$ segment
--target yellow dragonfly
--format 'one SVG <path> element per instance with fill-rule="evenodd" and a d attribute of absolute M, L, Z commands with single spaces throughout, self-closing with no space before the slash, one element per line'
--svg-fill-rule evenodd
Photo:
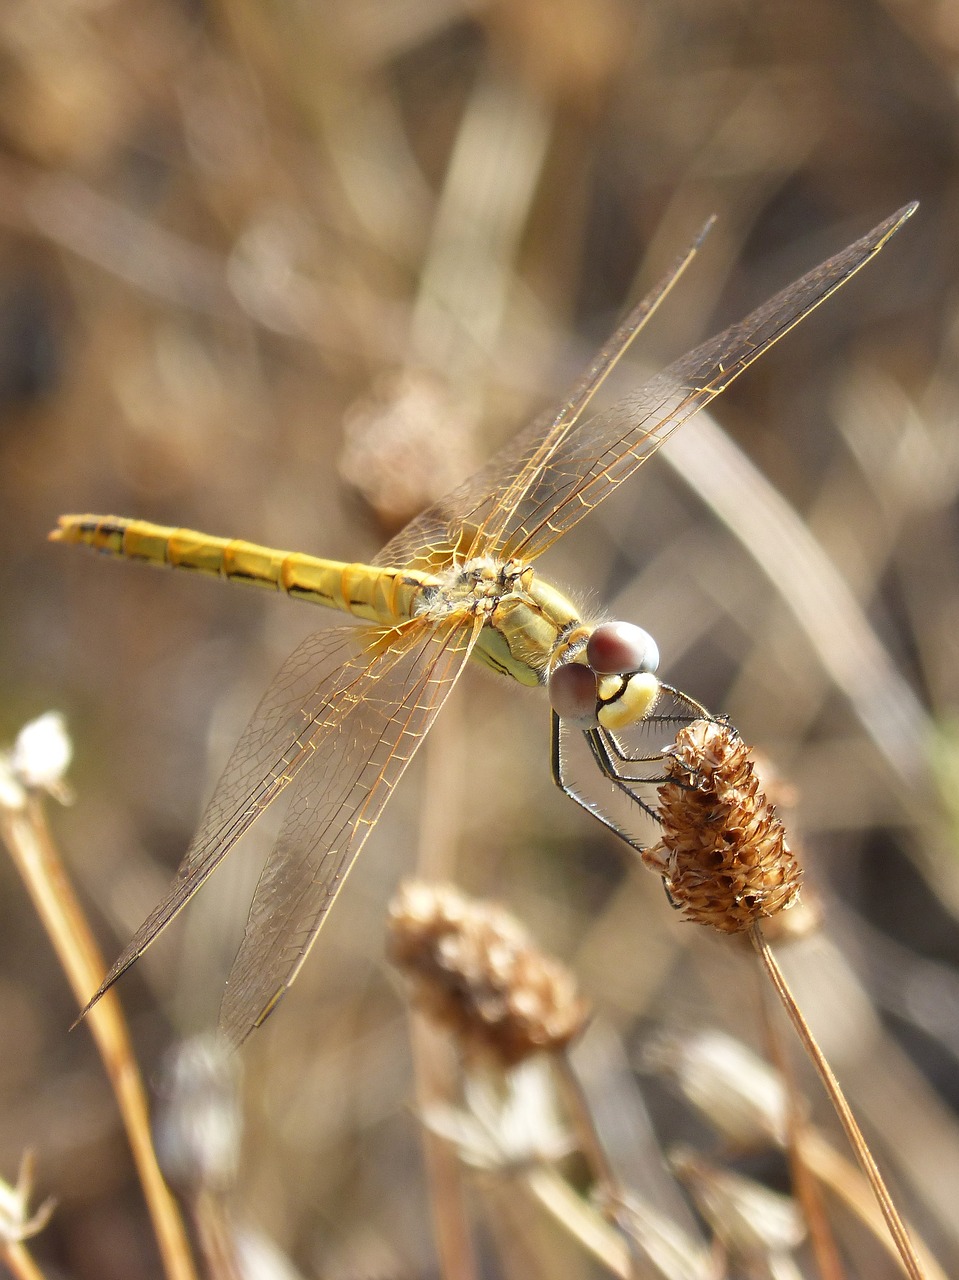
<path fill-rule="evenodd" d="M 874 257 L 917 207 L 911 203 L 732 326 L 602 412 L 586 416 L 587 407 L 629 345 L 694 256 L 709 224 L 656 288 L 628 315 L 557 412 L 536 420 L 470 479 L 412 521 L 368 565 L 341 563 L 134 520 L 94 515 L 63 516 L 51 537 L 114 555 L 259 584 L 354 616 L 368 625 L 326 629 L 305 640 L 279 670 L 230 757 L 169 891 L 108 972 L 91 1005 L 127 970 L 174 917 L 267 807 L 289 788 L 289 808 L 259 881 L 221 1007 L 221 1030 L 237 1044 L 265 1019 L 296 977 L 330 908 L 390 795 L 471 656 L 526 686 L 545 686 L 551 703 L 552 768 L 559 787 L 636 847 L 634 839 L 568 781 L 563 765 L 562 730 L 583 731 L 602 772 L 631 795 L 634 763 L 617 734 L 653 715 L 664 690 L 699 715 L 702 708 L 657 679 L 658 653 L 651 636 L 632 624 L 583 619 L 568 598 L 537 575 L 532 562 L 647 460 L 679 425 L 721 393 L 739 374 Z"/>

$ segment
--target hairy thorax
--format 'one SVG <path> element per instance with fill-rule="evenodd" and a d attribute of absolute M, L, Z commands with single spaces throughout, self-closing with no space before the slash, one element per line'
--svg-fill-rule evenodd
<path fill-rule="evenodd" d="M 523 684 L 533 686 L 543 683 L 556 659 L 557 653 L 565 647 L 571 634 L 583 625 L 576 608 L 564 595 L 537 576 L 531 566 L 517 560 L 502 561 L 485 556 L 449 570 L 423 591 L 418 612 L 435 622 L 457 613 L 481 614 L 485 623 L 474 650 L 474 658 L 500 673 L 507 674 Z"/>

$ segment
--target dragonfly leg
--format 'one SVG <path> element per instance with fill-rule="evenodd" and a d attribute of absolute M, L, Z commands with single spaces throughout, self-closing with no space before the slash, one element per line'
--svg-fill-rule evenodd
<path fill-rule="evenodd" d="M 551 773 L 554 781 L 561 791 L 583 809 L 597 819 L 610 831 L 637 852 L 642 853 L 645 847 L 622 826 L 606 813 L 597 802 L 580 793 L 565 775 L 562 746 L 562 721 L 554 709 L 551 713 Z M 606 775 L 635 800 L 627 785 L 613 776 Z M 642 806 L 647 812 L 651 812 L 647 805 Z M 590 736 L 589 730 L 585 736 Z"/>
<path fill-rule="evenodd" d="M 717 720 L 716 716 L 711 713 L 700 703 L 685 692 L 663 682 L 660 682 L 660 687 L 663 692 L 671 696 L 679 704 L 685 708 L 688 714 L 681 716 L 669 716 L 664 719 L 680 721 L 685 723 L 696 719 Z"/>
<path fill-rule="evenodd" d="M 662 762 L 662 750 L 636 755 L 629 752 L 620 742 L 612 731 L 601 728 L 587 732 L 594 757 L 604 775 L 616 783 L 657 785 L 667 780 L 664 776 L 653 776 L 631 772 L 632 766 L 658 763 Z M 689 724 L 698 719 L 716 721 L 717 717 L 689 695 L 667 684 L 661 684 L 662 691 L 670 696 L 682 709 L 663 714 L 648 714 L 642 722 L 645 727 L 662 726 L 673 728 Z"/>
<path fill-rule="evenodd" d="M 632 764 L 661 762 L 663 756 L 659 753 L 633 758 L 625 752 L 612 734 L 600 729 L 585 732 L 591 751 L 605 777 L 618 786 L 656 822 L 660 821 L 655 809 L 636 793 L 628 783 L 656 785 L 667 781 L 665 775 L 641 778 L 633 777 L 627 778 L 617 772 L 622 763 Z M 660 872 L 663 876 L 663 888 L 670 907 L 677 910 L 683 905 L 672 895 L 664 872 Z M 699 716 L 683 717 L 661 717 L 666 721 L 688 722 Z M 636 842 L 630 841 L 633 848 L 645 853 Z M 615 826 L 607 820 L 606 825 L 620 834 Z M 604 816 L 590 809 L 601 821 L 605 821 Z M 682 784 L 692 788 L 694 784 Z M 676 779 L 670 779 L 675 785 Z"/>
<path fill-rule="evenodd" d="M 625 753 L 613 734 L 607 730 L 597 728 L 584 731 L 590 750 L 604 777 L 625 793 L 651 817 L 656 818 L 655 810 L 634 791 L 634 786 L 641 784 L 657 785 L 665 780 L 665 775 L 653 776 L 636 776 L 622 771 L 622 765 L 654 764 L 662 761 L 661 753 L 637 757 L 632 757 Z"/>

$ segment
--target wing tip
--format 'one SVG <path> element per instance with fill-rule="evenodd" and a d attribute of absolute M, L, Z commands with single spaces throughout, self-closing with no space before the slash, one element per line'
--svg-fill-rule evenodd
<path fill-rule="evenodd" d="M 97 990 L 83 1007 L 71 1027 L 71 1031 L 78 1026 L 124 974 L 129 970 L 142 954 L 145 947 L 131 944 L 116 962 L 103 979 Z"/>
<path fill-rule="evenodd" d="M 110 989 L 117 977 L 111 974 L 107 976 L 95 993 L 83 1007 L 69 1028 L 71 1032 L 76 1029 Z"/>
<path fill-rule="evenodd" d="M 880 223 L 872 234 L 876 239 L 876 249 L 880 248 L 918 211 L 920 202 L 916 200 L 912 200 Z"/>
<path fill-rule="evenodd" d="M 692 242 L 692 251 L 698 251 L 718 221 L 718 216 L 715 212 L 708 216 Z"/>
<path fill-rule="evenodd" d="M 230 1008 L 230 990 L 228 985 L 221 1008 L 218 1031 L 219 1036 L 234 1050 L 238 1050 L 252 1033 L 260 1028 L 275 1010 L 288 990 L 291 983 L 287 981 L 279 986 L 256 1015 L 252 1016 L 241 1007 L 235 1010 Z"/>

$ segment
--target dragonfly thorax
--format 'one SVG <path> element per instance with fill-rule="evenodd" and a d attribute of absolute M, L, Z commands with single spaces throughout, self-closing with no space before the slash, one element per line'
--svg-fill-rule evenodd
<path fill-rule="evenodd" d="M 489 556 L 472 559 L 461 565 L 454 566 L 438 577 L 437 581 L 423 592 L 421 605 L 418 612 L 434 622 L 443 620 L 453 614 L 464 612 L 489 616 L 505 598 L 527 591 L 533 574 L 532 567 L 518 560 L 501 561 Z"/>

